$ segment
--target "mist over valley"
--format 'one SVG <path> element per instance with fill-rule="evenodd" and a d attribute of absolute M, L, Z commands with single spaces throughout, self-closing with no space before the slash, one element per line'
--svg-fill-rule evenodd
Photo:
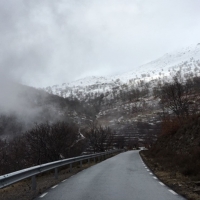
<path fill-rule="evenodd" d="M 148 1 L 94 0 L 69 1 L 61 0 L 26 1 L 22 0 L 1 0 L 0 5 L 0 182 L 10 173 L 27 168 L 83 155 L 94 154 L 118 150 L 114 152 L 132 151 L 139 156 L 139 150 L 143 149 L 140 155 L 157 177 L 176 191 L 190 199 L 200 199 L 199 191 L 200 119 L 200 29 L 196 22 L 200 21 L 199 1 L 177 0 L 178 1 L 152 0 Z M 28 199 L 20 193 L 28 193 L 31 187 L 25 180 L 26 188 L 19 185 L 4 189 L 0 191 L 0 199 L 12 199 L 7 196 L 12 195 L 19 199 Z M 50 185 L 44 173 L 40 178 L 46 181 L 44 186 L 30 197 L 32 199 L 46 190 Z M 62 166 L 59 170 L 55 169 L 55 178 L 59 171 L 65 170 L 62 174 L 69 176 L 71 169 L 70 165 L 66 169 Z M 77 163 L 72 166 L 78 173 L 81 167 Z M 138 173 L 130 166 L 126 166 L 130 173 Z M 91 166 L 88 161 L 80 164 Z M 17 187 L 21 187 L 18 194 Z"/>

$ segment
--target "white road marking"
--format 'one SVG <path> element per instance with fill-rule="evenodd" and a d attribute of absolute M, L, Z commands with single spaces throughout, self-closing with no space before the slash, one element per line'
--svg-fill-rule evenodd
<path fill-rule="evenodd" d="M 66 179 L 62 181 L 63 182 L 67 181 L 66 180 Z"/>
<path fill-rule="evenodd" d="M 152 175 L 152 173 L 148 173 L 151 175 Z"/>
<path fill-rule="evenodd" d="M 146 165 L 145 168 L 147 168 Z"/>
<path fill-rule="evenodd" d="M 161 184 L 162 186 L 166 186 L 161 182 L 158 183 Z"/>
<path fill-rule="evenodd" d="M 151 170 L 147 169 L 148 172 Z"/>
<path fill-rule="evenodd" d="M 158 178 L 154 177 L 152 178 L 156 179 Z"/>
<path fill-rule="evenodd" d="M 56 185 L 52 187 L 52 189 L 56 188 L 58 185 Z"/>
<path fill-rule="evenodd" d="M 172 194 L 177 195 L 177 193 L 172 190 L 169 190 Z"/>
<path fill-rule="evenodd" d="M 43 194 L 39 197 L 42 198 L 46 195 L 48 194 L 46 193 Z"/>

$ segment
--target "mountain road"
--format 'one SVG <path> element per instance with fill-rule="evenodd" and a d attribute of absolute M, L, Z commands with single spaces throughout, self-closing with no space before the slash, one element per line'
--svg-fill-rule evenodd
<path fill-rule="evenodd" d="M 35 199 L 52 200 L 119 200 L 183 200 L 184 198 L 180 196 L 170 189 L 157 179 L 145 165 L 142 160 L 139 154 L 139 151 L 129 151 L 122 153 L 84 170 L 64 181 L 48 190 L 37 198 Z"/>

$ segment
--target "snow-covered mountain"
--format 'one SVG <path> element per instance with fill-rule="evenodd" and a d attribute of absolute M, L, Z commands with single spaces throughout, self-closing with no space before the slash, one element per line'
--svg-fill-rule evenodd
<path fill-rule="evenodd" d="M 63 97 L 68 97 L 73 96 L 80 99 L 84 99 L 89 93 L 96 97 L 102 93 L 106 95 L 106 92 L 110 92 L 114 88 L 120 88 L 124 85 L 130 86 L 136 84 L 141 81 L 148 82 L 158 80 L 164 80 L 166 81 L 176 74 L 179 70 L 183 77 L 187 78 L 189 76 L 200 75 L 200 43 L 175 51 L 171 53 L 167 53 L 158 59 L 146 64 L 133 69 L 132 71 L 119 75 L 115 76 L 103 77 L 94 77 L 96 76 L 89 77 L 68 83 L 63 83 L 61 86 L 57 85 L 50 87 L 45 88 L 46 91 Z"/>

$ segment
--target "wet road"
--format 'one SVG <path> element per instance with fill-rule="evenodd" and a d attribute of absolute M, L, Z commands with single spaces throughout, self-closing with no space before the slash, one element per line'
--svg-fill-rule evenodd
<path fill-rule="evenodd" d="M 50 189 L 39 197 L 36 199 L 51 200 L 116 200 L 181 200 L 185 199 L 178 195 L 171 190 L 159 181 L 147 168 L 143 163 L 139 155 L 139 151 L 128 151 L 120 154 L 104 161 L 87 169 L 82 171 L 54 187 Z"/>

